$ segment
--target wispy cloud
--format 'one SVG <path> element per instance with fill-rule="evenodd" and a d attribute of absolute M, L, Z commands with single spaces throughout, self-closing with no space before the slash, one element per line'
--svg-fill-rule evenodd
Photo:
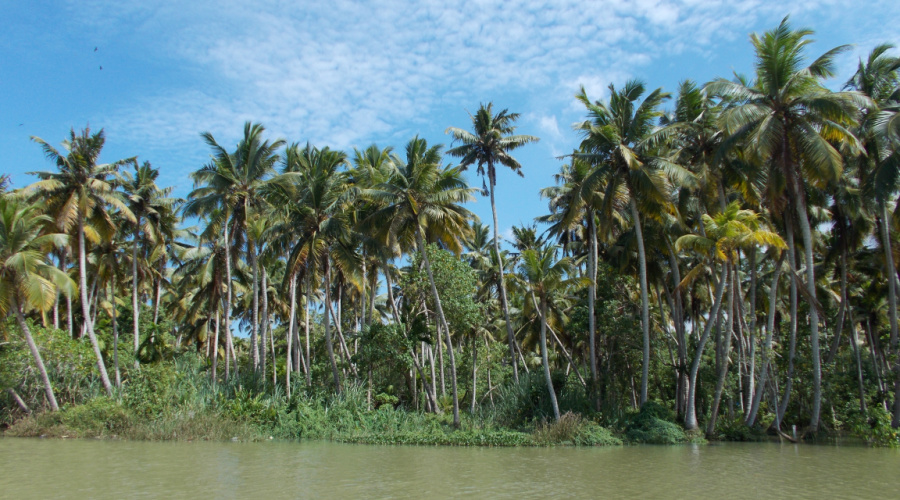
<path fill-rule="evenodd" d="M 208 130 L 225 139 L 235 139 L 243 120 L 262 121 L 275 135 L 343 148 L 406 138 L 428 125 L 439 110 L 472 108 L 471 96 L 536 95 L 537 125 L 550 139 L 561 133 L 559 123 L 578 110 L 571 97 L 583 85 L 592 99 L 605 98 L 610 81 L 620 85 L 633 74 L 674 54 L 692 52 L 702 57 L 724 42 L 745 36 L 755 22 L 810 8 L 808 1 L 779 2 L 706 0 L 510 1 L 476 1 L 459 4 L 433 0 L 411 3 L 389 0 L 369 3 L 256 1 L 251 3 L 122 1 L 113 3 L 81 0 L 72 4 L 72 15 L 111 37 L 122 35 L 123 26 L 129 26 L 129 36 L 156 47 L 155 57 L 167 60 L 184 80 L 131 102 L 120 102 L 110 118 L 110 129 L 161 147 L 191 147 L 200 131 Z"/>

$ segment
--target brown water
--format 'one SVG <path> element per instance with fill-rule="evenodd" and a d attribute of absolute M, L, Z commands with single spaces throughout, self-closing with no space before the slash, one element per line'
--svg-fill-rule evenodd
<path fill-rule="evenodd" d="M 8 499 L 31 498 L 423 498 L 452 497 L 527 498 L 900 498 L 900 451 L 857 447 L 763 444 L 729 444 L 702 446 L 587 448 L 471 448 L 344 445 L 320 442 L 286 443 L 165 443 L 80 440 L 49 440 L 0 438 L 0 497 Z"/>

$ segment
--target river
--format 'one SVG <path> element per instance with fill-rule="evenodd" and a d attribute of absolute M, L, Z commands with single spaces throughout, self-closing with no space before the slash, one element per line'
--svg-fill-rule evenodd
<path fill-rule="evenodd" d="M 795 445 L 764 443 L 732 443 L 701 446 L 634 446 L 603 448 L 468 448 L 347 445 L 323 442 L 283 443 L 145 442 L 0 438 L 0 496 L 11 499 L 50 498 L 424 498 L 463 497 L 500 498 L 892 498 L 900 498 L 900 451 L 856 446 Z"/>

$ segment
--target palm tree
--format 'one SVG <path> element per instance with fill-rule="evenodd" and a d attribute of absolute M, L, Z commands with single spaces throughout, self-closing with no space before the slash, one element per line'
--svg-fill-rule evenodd
<path fill-rule="evenodd" d="M 274 166 L 278 158 L 276 152 L 284 143 L 283 139 L 271 142 L 261 139 L 265 129 L 262 125 L 245 122 L 244 135 L 234 153 L 228 153 L 208 131 L 202 134 L 203 139 L 213 151 L 213 161 L 192 174 L 196 186 L 183 210 L 186 215 L 200 215 L 219 207 L 225 209 L 223 229 L 227 256 L 226 277 L 227 283 L 225 321 L 226 335 L 230 335 L 230 320 L 232 299 L 231 280 L 232 261 L 236 258 L 230 255 L 232 247 L 238 249 L 243 247 L 247 236 L 247 224 L 254 210 L 258 210 L 264 199 L 263 195 L 267 176 L 274 172 Z M 253 318 L 251 326 L 251 359 L 254 370 L 258 369 L 259 363 L 258 338 L 258 270 L 253 244 L 248 244 L 248 259 L 253 270 Z"/>
<path fill-rule="evenodd" d="M 555 291 L 565 288 L 571 284 L 585 282 L 580 280 L 570 277 L 573 265 L 571 259 L 567 257 L 557 260 L 558 247 L 545 245 L 538 248 L 530 248 L 523 251 L 520 257 L 519 269 L 530 297 L 540 305 L 538 313 L 541 322 L 540 333 L 540 346 L 543 369 L 554 415 L 554 419 L 558 421 L 560 417 L 560 413 L 556 395 L 552 382 L 548 357 L 546 334 L 548 319 L 548 297 Z"/>
<path fill-rule="evenodd" d="M 348 189 L 347 172 L 338 170 L 346 165 L 347 158 L 345 153 L 327 148 L 320 149 L 307 144 L 305 149 L 293 144 L 285 152 L 285 172 L 273 181 L 273 185 L 279 188 L 276 192 L 286 212 L 285 218 L 272 229 L 280 236 L 275 244 L 289 250 L 286 278 L 289 288 L 301 271 L 305 274 L 308 283 L 318 277 L 324 278 L 325 304 L 326 308 L 324 322 L 326 346 L 331 364 L 333 381 L 337 392 L 341 392 L 340 372 L 335 358 L 331 332 L 331 265 L 337 265 L 341 270 L 348 271 L 356 266 L 356 255 L 348 249 L 352 228 L 350 213 L 354 193 Z M 312 298 L 307 295 L 307 302 Z"/>
<path fill-rule="evenodd" d="M 85 128 L 79 136 L 71 129 L 69 140 L 62 141 L 64 155 L 40 138 L 32 137 L 42 148 L 46 157 L 57 165 L 58 172 L 31 172 L 42 179 L 26 188 L 25 192 L 49 201 L 62 209 L 56 211 L 59 224 L 67 234 L 74 226 L 78 240 L 79 286 L 84 325 L 96 356 L 102 382 L 108 394 L 112 396 L 112 388 L 93 327 L 88 296 L 87 268 L 85 242 L 87 225 L 111 227 L 113 223 L 107 207 L 112 207 L 119 211 L 127 220 L 132 221 L 134 217 L 119 193 L 114 190 L 115 186 L 111 180 L 120 165 L 133 161 L 128 159 L 106 164 L 97 164 L 105 141 L 103 130 L 91 135 L 89 128 Z M 96 236 L 96 230 L 91 228 L 91 237 Z"/>
<path fill-rule="evenodd" d="M 406 146 L 406 163 L 397 165 L 397 172 L 389 181 L 362 191 L 363 197 L 381 206 L 366 220 L 375 227 L 383 228 L 381 237 L 393 248 L 411 248 L 413 240 L 424 263 L 436 309 L 439 325 L 446 335 L 445 342 L 450 359 L 454 420 L 454 426 L 459 427 L 459 410 L 455 359 L 451 334 L 436 287 L 430 262 L 425 251 L 426 244 L 425 239 L 426 234 L 458 253 L 461 249 L 460 239 L 468 230 L 468 221 L 475 216 L 460 205 L 473 199 L 473 189 L 468 187 L 461 173 L 461 168 L 441 168 L 441 146 L 428 147 L 426 140 L 415 137 Z"/>
<path fill-rule="evenodd" d="M 464 170 L 472 165 L 477 165 L 477 173 L 483 177 L 487 177 L 487 190 L 490 196 L 493 219 L 493 243 L 495 256 L 499 264 L 500 280 L 500 297 L 507 331 L 511 362 L 513 369 L 514 380 L 518 383 L 518 374 L 514 335 L 510 318 L 506 286 L 503 277 L 503 266 L 499 246 L 499 232 L 494 190 L 496 183 L 496 168 L 498 164 L 509 168 L 520 176 L 523 176 L 519 162 L 509 152 L 530 143 L 537 142 L 539 138 L 527 135 L 513 135 L 516 128 L 513 124 L 519 117 L 519 113 L 510 113 L 505 109 L 494 115 L 491 102 L 486 105 L 482 104 L 474 116 L 470 115 L 474 132 L 470 132 L 450 126 L 447 130 L 460 145 L 448 150 L 448 155 L 461 158 L 460 167 Z"/>
<path fill-rule="evenodd" d="M 59 409 L 45 366 L 24 316 L 26 307 L 46 312 L 56 299 L 57 287 L 67 295 L 73 294 L 76 288 L 74 282 L 63 272 L 46 262 L 45 253 L 49 248 L 65 246 L 68 236 L 57 233 L 41 234 L 41 227 L 52 220 L 49 216 L 40 214 L 36 205 L 21 204 L 6 195 L 0 195 L 0 314 L 4 317 L 11 312 L 15 315 L 33 357 L 44 386 L 47 399 L 53 412 Z"/>
<path fill-rule="evenodd" d="M 134 216 L 132 251 L 132 289 L 133 335 L 135 358 L 135 367 L 139 365 L 138 351 L 140 342 L 139 322 L 140 316 L 140 288 L 138 268 L 140 260 L 138 256 L 140 250 L 143 255 L 148 250 L 139 243 L 146 241 L 153 245 L 165 240 L 161 225 L 166 213 L 173 213 L 177 201 L 169 196 L 173 188 L 160 189 L 155 182 L 159 175 L 159 170 L 155 169 L 147 161 L 140 165 L 134 161 L 134 175 L 127 171 L 122 173 L 122 187 L 125 193 L 129 208 Z"/>
<path fill-rule="evenodd" d="M 650 217 L 672 209 L 669 200 L 669 183 L 666 174 L 687 183 L 691 176 L 684 170 L 671 163 L 651 156 L 651 148 L 656 140 L 665 136 L 665 130 L 657 131 L 655 123 L 663 114 L 657 108 L 670 96 L 659 88 L 651 92 L 642 102 L 638 103 L 645 90 L 644 83 L 631 79 L 619 92 L 610 84 L 610 103 L 591 102 L 583 88 L 576 98 L 587 108 L 589 119 L 576 126 L 583 136 L 579 151 L 573 156 L 592 162 L 596 167 L 585 181 L 585 191 L 601 190 L 603 201 L 601 221 L 615 221 L 614 212 L 624 204 L 628 205 L 634 226 L 638 251 L 640 284 L 642 303 L 643 355 L 640 401 L 641 406 L 647 401 L 650 355 L 649 320 L 649 308 L 646 255 L 642 227 L 641 212 Z"/>
<path fill-rule="evenodd" d="M 843 162 L 841 155 L 832 143 L 844 142 L 859 151 L 857 140 L 848 129 L 859 118 L 859 109 L 868 106 L 868 99 L 855 92 L 831 92 L 821 84 L 821 80 L 834 75 L 834 58 L 848 47 L 842 46 L 831 49 L 807 66 L 803 68 L 804 50 L 813 32 L 807 29 L 792 30 L 786 16 L 777 28 L 762 35 L 750 35 L 756 54 L 756 83 L 752 86 L 720 79 L 706 85 L 707 92 L 738 103 L 723 112 L 722 119 L 726 130 L 734 140 L 743 140 L 747 152 L 770 168 L 770 180 L 789 193 L 788 202 L 794 210 L 801 232 L 805 254 L 807 290 L 812 303 L 810 309 L 810 338 L 814 397 L 810 425 L 810 432 L 818 430 L 821 402 L 821 367 L 812 234 L 807 207 L 806 187 L 822 185 L 839 177 Z M 790 237 L 787 245 L 794 247 Z"/>

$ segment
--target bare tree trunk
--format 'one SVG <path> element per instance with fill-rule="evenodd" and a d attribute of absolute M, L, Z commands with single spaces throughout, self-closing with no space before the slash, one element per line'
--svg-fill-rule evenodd
<path fill-rule="evenodd" d="M 503 310 L 509 344 L 510 354 L 510 359 L 513 370 L 513 379 L 517 384 L 519 379 L 515 345 L 515 339 L 509 312 L 507 293 L 504 276 L 503 261 L 500 254 L 498 220 L 495 200 L 494 187 L 495 183 L 493 162 L 489 160 L 488 170 L 489 172 L 489 187 L 493 220 L 493 247 L 495 254 L 498 267 L 500 290 L 501 306 Z"/>
<path fill-rule="evenodd" d="M 812 300 L 809 306 L 810 340 L 812 364 L 813 392 L 813 405 L 811 413 L 809 431 L 813 433 L 817 432 L 820 418 L 821 398 L 821 362 L 818 327 L 818 311 L 816 300 L 815 262 L 813 256 L 813 248 L 812 234 L 804 200 L 799 185 L 799 180 L 795 179 L 795 185 L 797 201 L 796 205 L 805 252 L 807 289 Z M 898 391 L 900 391 L 900 378 L 898 378 Z M 900 412 L 900 406 L 897 406 L 898 412 Z"/>
<path fill-rule="evenodd" d="M 253 370 L 258 373 L 260 369 L 259 334 L 259 269 L 255 246 L 255 242 L 248 238 L 247 245 L 247 249 L 252 271 L 252 300 L 251 323 L 251 349 L 250 347 L 251 362 Z"/>
<path fill-rule="evenodd" d="M 140 364 L 137 354 L 139 350 L 140 339 L 139 324 L 140 313 L 139 300 L 138 261 L 138 246 L 140 230 L 140 216 L 137 216 L 136 227 L 134 235 L 132 250 L 132 305 L 133 311 L 132 315 L 133 321 L 133 338 L 135 358 L 134 363 L 135 368 L 139 368 Z"/>
<path fill-rule="evenodd" d="M 789 268 L 791 272 L 790 293 L 790 336 L 789 345 L 788 368 L 783 397 L 778 410 L 774 424 L 776 429 L 780 429 L 781 425 L 781 418 L 786 412 L 792 389 L 794 370 L 794 362 L 796 351 L 796 344 L 798 324 L 798 292 L 796 256 L 794 241 L 793 223 L 790 214 L 786 214 L 785 218 L 786 238 L 788 246 L 788 256 Z"/>
<path fill-rule="evenodd" d="M 758 412 L 766 385 L 766 380 L 769 369 L 769 355 L 771 351 L 777 303 L 778 284 L 782 270 L 785 255 L 783 252 L 775 266 L 775 270 L 770 287 L 768 299 L 769 308 L 767 318 L 766 335 L 762 357 L 762 367 L 760 371 L 760 379 L 758 385 L 758 389 L 754 395 L 750 410 L 744 423 L 751 428 L 755 423 Z"/>
<path fill-rule="evenodd" d="M 112 397 L 113 393 L 111 384 L 93 327 L 89 307 L 88 293 L 87 289 L 85 241 L 83 215 L 79 212 L 77 217 L 78 231 L 79 261 L 79 288 L 81 296 L 82 310 L 85 329 L 94 351 L 97 361 L 102 383 L 108 395 Z"/>
<path fill-rule="evenodd" d="M 630 200 L 630 205 L 634 221 L 639 257 L 639 267 L 642 308 L 643 355 L 642 360 L 642 369 L 640 395 L 640 404 L 642 407 L 648 398 L 648 385 L 649 375 L 650 353 L 649 318 L 649 304 L 647 278 L 646 258 L 640 216 L 636 200 L 631 195 Z"/>
<path fill-rule="evenodd" d="M 218 308 L 215 308 L 215 331 L 213 349 L 212 372 L 213 376 L 212 379 L 214 384 L 218 383 L 217 382 L 217 376 L 218 374 L 217 369 L 219 340 L 220 338 L 220 312 Z"/>
<path fill-rule="evenodd" d="M 590 281 L 588 293 L 589 311 L 589 349 L 591 377 L 591 391 L 594 396 L 595 410 L 600 412 L 600 401 L 598 387 L 599 380 L 598 375 L 596 344 L 596 319 L 595 308 L 596 298 L 598 251 L 597 232 L 594 226 L 594 217 L 593 208 L 587 210 L 588 229 L 590 246 L 589 251 L 589 277 Z"/>
<path fill-rule="evenodd" d="M 267 372 L 267 357 L 266 353 L 267 345 L 267 338 L 269 321 L 267 291 L 267 272 L 265 266 L 262 266 L 261 288 L 262 310 L 262 316 L 260 336 L 260 353 L 261 373 L 266 374 Z M 273 357 L 273 363 L 275 362 Z"/>
<path fill-rule="evenodd" d="M 289 282 L 289 289 L 290 301 L 288 323 L 288 331 L 286 335 L 286 344 L 287 346 L 286 353 L 285 376 L 286 390 L 287 397 L 290 398 L 291 392 L 291 385 L 290 381 L 294 363 L 292 359 L 295 318 L 296 298 L 296 276 L 292 275 Z"/>
<path fill-rule="evenodd" d="M 325 314 L 324 326 L 326 345 L 327 350 L 332 369 L 333 381 L 337 393 L 341 394 L 341 386 L 339 372 L 334 354 L 333 346 L 330 329 L 330 318 L 327 310 Z M 325 262 L 325 277 L 324 288 L 326 308 L 330 310 L 330 305 L 331 297 L 330 290 L 331 274 L 330 263 L 326 255 Z"/>
<path fill-rule="evenodd" d="M 38 348 L 34 340 L 27 324 L 21 307 L 18 303 L 15 293 L 10 294 L 12 308 L 15 312 L 17 321 L 25 337 L 26 342 L 30 350 L 44 386 L 46 398 L 53 412 L 59 409 L 47 372 Z"/>
<path fill-rule="evenodd" d="M 721 397 L 728 371 L 734 320 L 735 284 L 736 277 L 733 264 L 729 261 L 722 264 L 729 270 L 730 276 L 729 278 L 728 317 L 724 333 L 719 332 L 719 336 L 723 337 L 719 359 L 720 363 L 711 412 L 706 431 L 707 436 L 712 436 L 715 431 Z"/>
<path fill-rule="evenodd" d="M 224 325 L 226 340 L 226 351 L 225 355 L 226 365 L 226 380 L 230 379 L 231 355 L 233 347 L 231 336 L 230 318 L 232 299 L 232 282 L 230 244 L 228 215 L 226 212 L 224 227 L 224 245 L 226 265 L 226 292 L 224 314 Z"/>
<path fill-rule="evenodd" d="M 457 387 L 457 378 L 455 360 L 455 356 L 452 345 L 449 326 L 446 320 L 440 298 L 437 291 L 431 266 L 427 255 L 426 248 L 421 228 L 417 226 L 416 233 L 418 244 L 425 266 L 439 319 L 446 335 L 446 344 L 450 358 L 451 372 L 451 382 L 453 405 L 453 424 L 455 428 L 459 428 L 460 423 Z"/>
<path fill-rule="evenodd" d="M 477 388 L 477 354 L 476 335 L 473 331 L 472 346 L 472 381 L 471 402 L 470 413 L 473 414 L 475 413 L 476 398 Z"/>
<path fill-rule="evenodd" d="M 547 387 L 549 394 L 555 421 L 559 421 L 560 417 L 560 413 L 555 391 L 552 383 L 552 379 L 549 365 L 546 336 L 547 323 L 546 318 L 547 306 L 546 299 L 542 293 L 540 300 L 540 313 L 541 317 L 540 344 L 543 368 Z"/>
<path fill-rule="evenodd" d="M 882 244 L 885 254 L 889 295 L 889 318 L 891 330 L 890 344 L 892 353 L 897 359 L 893 368 L 895 379 L 894 410 L 891 425 L 895 429 L 900 427 L 900 356 L 898 352 L 900 348 L 900 337 L 898 333 L 896 275 L 890 235 L 891 218 L 885 203 L 881 201 L 882 217 Z"/>
<path fill-rule="evenodd" d="M 115 382 L 116 388 L 121 388 L 121 375 L 120 371 L 118 351 L 119 335 L 117 325 L 117 310 L 115 297 L 116 279 L 114 271 L 111 275 L 110 292 L 111 314 L 111 319 L 113 331 L 114 343 L 113 347 L 115 372 Z"/>
<path fill-rule="evenodd" d="M 712 327 L 718 316 L 726 284 L 729 275 L 727 262 L 722 264 L 722 274 L 716 286 L 715 299 L 712 310 L 705 325 L 703 333 L 697 345 L 689 376 L 688 391 L 688 395 L 685 414 L 685 428 L 688 430 L 696 430 L 698 426 L 696 415 L 696 385 L 699 368 L 706 342 L 708 341 Z"/>

